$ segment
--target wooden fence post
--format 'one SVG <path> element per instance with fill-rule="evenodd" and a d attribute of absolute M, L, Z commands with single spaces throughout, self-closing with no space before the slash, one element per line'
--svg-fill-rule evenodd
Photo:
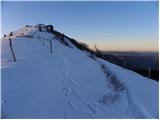
<path fill-rule="evenodd" d="M 44 44 L 44 37 L 42 43 L 43 41 L 43 46 Z"/>
<path fill-rule="evenodd" d="M 52 41 L 50 39 L 49 43 L 50 41 L 50 51 L 52 54 Z"/>
<path fill-rule="evenodd" d="M 38 39 L 40 42 L 40 37 L 38 33 Z"/>
<path fill-rule="evenodd" d="M 16 58 L 13 50 L 12 43 L 12 41 L 9 37 L 9 44 L 13 58 L 14 62 L 16 62 Z"/>
<path fill-rule="evenodd" d="M 151 78 L 151 68 L 149 66 L 148 71 L 148 77 Z"/>

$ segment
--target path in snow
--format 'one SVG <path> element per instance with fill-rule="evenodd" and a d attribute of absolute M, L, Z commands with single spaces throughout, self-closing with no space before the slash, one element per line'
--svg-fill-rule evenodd
<path fill-rule="evenodd" d="M 67 59 L 63 58 L 62 63 L 61 65 L 63 65 L 63 67 L 61 66 L 62 68 L 64 78 L 66 78 L 65 81 L 61 81 L 63 87 L 62 88 L 64 92 L 64 96 L 66 97 L 65 100 L 66 103 L 72 112 L 78 112 L 78 108 L 79 109 L 76 105 L 77 103 L 80 104 L 81 104 L 86 107 L 87 111 L 89 111 L 89 114 L 88 112 L 86 117 L 89 118 L 93 118 L 94 114 L 96 114 L 96 109 L 89 103 L 88 103 L 86 99 L 82 98 L 82 95 L 79 94 L 81 93 L 76 91 L 78 91 L 76 87 L 77 83 L 71 78 L 70 77 L 68 74 L 67 70 L 66 69 L 66 60 Z M 74 117 L 72 116 L 73 114 L 71 115 L 70 116 L 68 111 L 67 113 L 65 109 L 63 112 L 64 117 L 63 115 L 63 117 L 66 118 L 70 118 Z"/>
<path fill-rule="evenodd" d="M 94 103 L 90 101 L 86 98 L 82 97 L 82 96 L 75 86 L 78 84 L 72 79 L 68 73 L 66 67 L 67 69 L 67 62 L 65 58 L 64 57 L 61 61 L 60 68 L 62 69 L 64 78 L 66 78 L 66 79 L 61 81 L 62 85 L 62 89 L 64 92 L 65 99 L 65 103 L 67 104 L 69 108 L 72 112 L 76 112 L 77 110 L 78 109 L 74 100 L 75 99 L 81 103 L 79 104 L 83 104 L 86 107 L 88 111 L 87 116 L 90 118 L 96 118 L 98 116 L 102 117 L 102 118 L 108 113 L 107 110 L 102 104 Z M 122 97 L 126 98 L 128 103 L 128 107 L 126 109 L 126 113 L 131 115 L 130 116 L 130 117 L 135 118 L 146 118 L 146 115 L 148 115 L 143 113 L 145 112 L 142 112 L 141 106 L 139 106 L 133 101 L 131 96 L 127 89 L 123 83 L 121 83 L 124 88 L 125 92 L 123 90 L 115 91 L 114 92 L 118 93 L 120 97 Z M 66 110 L 65 110 L 62 112 L 63 118 L 72 118 L 73 116 Z M 112 83 L 109 83 L 110 80 L 106 80 L 108 81 L 106 82 L 111 89 L 111 87 Z M 107 67 L 107 72 L 112 72 L 108 69 Z M 109 75 L 107 79 L 111 79 L 111 75 L 110 77 Z M 117 101 L 120 99 L 118 98 L 114 99 Z M 121 82 L 120 79 L 119 82 Z M 112 92 L 114 91 L 112 90 L 111 90 Z M 112 102 L 111 104 L 113 104 Z"/>
<path fill-rule="evenodd" d="M 121 82 L 122 81 L 117 79 L 119 78 L 115 77 L 113 80 L 114 73 L 113 73 L 108 69 L 106 65 L 105 65 L 100 62 L 99 63 L 102 67 L 103 70 L 106 75 L 106 76 L 108 79 L 106 83 L 107 83 L 109 87 L 110 86 L 112 85 L 113 92 L 115 92 L 123 96 L 120 97 L 123 97 L 128 96 L 126 97 L 128 104 L 128 106 L 126 110 L 127 114 L 128 113 L 132 115 L 129 117 L 136 118 L 144 119 L 147 118 L 151 118 L 147 112 L 146 112 L 140 104 L 139 106 L 137 102 L 136 104 L 135 102 L 132 98 L 131 94 L 127 88 L 126 85 L 125 85 Z M 113 89 L 116 84 L 117 81 L 118 83 L 117 82 L 118 88 L 116 91 Z M 122 92 L 125 94 L 121 94 Z M 118 87 L 120 86 L 122 86 L 122 87 Z M 109 82 L 110 80 L 110 84 Z M 126 91 L 124 92 L 122 91 Z"/>

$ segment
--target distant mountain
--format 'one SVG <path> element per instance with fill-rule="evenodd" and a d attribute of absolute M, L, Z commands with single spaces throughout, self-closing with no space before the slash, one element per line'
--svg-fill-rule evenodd
<path fill-rule="evenodd" d="M 124 67 L 128 69 L 133 70 L 138 73 L 142 75 L 153 79 L 158 81 L 159 79 L 159 53 L 157 52 L 127 52 L 110 51 L 109 51 L 103 51 L 101 52 L 105 55 L 104 56 L 116 56 L 111 58 L 113 59 L 106 59 L 109 61 L 117 65 Z M 151 74 L 149 77 L 148 73 L 149 75 L 149 69 L 151 70 Z M 122 59 L 120 60 L 116 60 L 117 58 Z M 107 58 L 109 57 L 105 57 Z"/>
<path fill-rule="evenodd" d="M 1 39 L 1 43 L 2 53 L 1 51 L 2 91 L 2 98 L 1 102 L 2 108 L 2 118 L 70 118 L 74 119 L 79 118 L 158 118 L 159 114 L 159 110 L 158 106 L 159 102 L 158 98 L 159 92 L 158 82 L 155 81 L 142 76 L 134 72 L 113 64 L 107 61 L 113 58 L 118 61 L 121 61 L 121 59 L 111 55 L 108 55 L 106 60 L 102 54 L 93 51 L 88 48 L 86 44 L 77 41 L 59 32 L 51 25 L 38 24 L 34 26 L 27 25 L 14 32 L 11 32 Z M 14 63 L 13 54 L 15 55 L 15 61 Z"/>

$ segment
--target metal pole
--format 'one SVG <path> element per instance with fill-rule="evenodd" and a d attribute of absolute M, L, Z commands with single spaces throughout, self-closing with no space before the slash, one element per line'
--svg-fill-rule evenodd
<path fill-rule="evenodd" d="M 149 79 L 151 76 L 151 70 L 149 66 L 148 73 Z"/>
<path fill-rule="evenodd" d="M 50 51 L 52 54 L 52 41 L 50 39 Z"/>

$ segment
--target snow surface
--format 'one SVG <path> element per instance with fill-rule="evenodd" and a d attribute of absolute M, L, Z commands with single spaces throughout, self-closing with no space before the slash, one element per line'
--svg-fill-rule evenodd
<path fill-rule="evenodd" d="M 15 54 L 18 62 L 13 62 L 12 55 L 9 46 L 9 35 L 1 40 L 1 61 L 2 83 L 2 98 L 1 102 L 2 108 L 2 118 L 158 118 L 159 116 L 158 103 L 159 105 L 158 95 L 159 87 L 158 82 L 144 77 L 134 72 L 120 67 L 99 58 L 93 59 L 89 57 L 89 53 L 82 51 L 77 48 L 66 38 L 65 39 L 71 47 L 66 46 L 60 42 L 56 35 L 46 32 L 39 32 L 37 27 L 25 27 L 13 32 L 13 36 L 11 37 Z M 111 76 L 106 77 L 107 72 L 115 75 L 117 80 L 116 82 L 112 82 Z M 53 53 L 50 53 L 50 47 L 49 40 L 52 40 L 53 49 Z M 121 89 L 114 89 L 114 85 L 119 84 Z"/>

